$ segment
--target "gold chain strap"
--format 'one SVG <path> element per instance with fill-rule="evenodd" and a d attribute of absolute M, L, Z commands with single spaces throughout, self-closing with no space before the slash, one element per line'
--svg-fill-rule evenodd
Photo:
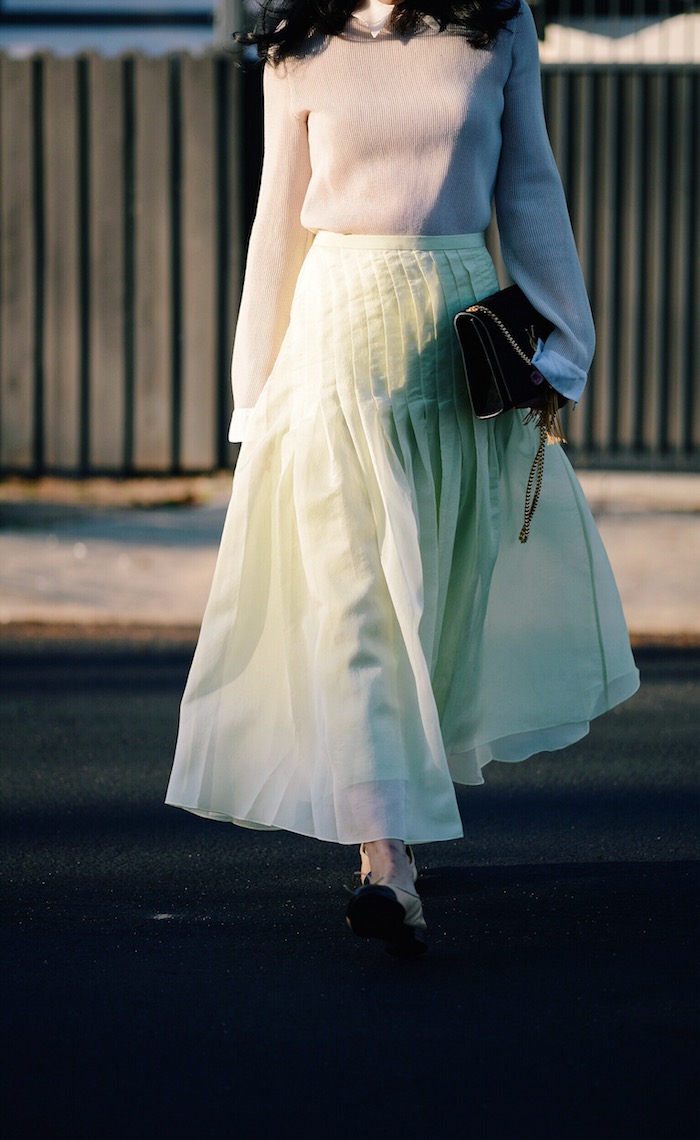
<path fill-rule="evenodd" d="M 531 408 L 524 420 L 525 425 L 534 421 L 540 432 L 539 445 L 532 464 L 527 482 L 523 525 L 519 535 L 520 543 L 528 542 L 530 525 L 540 497 L 544 472 L 545 456 L 545 449 L 548 443 L 561 443 L 565 441 L 558 413 L 558 395 L 550 386 L 545 405 L 541 408 Z"/>
<path fill-rule="evenodd" d="M 468 312 L 479 312 L 488 315 L 494 323 L 500 330 L 508 342 L 516 352 L 526 363 L 531 364 L 531 358 L 524 351 L 504 324 L 488 307 L 476 304 L 469 307 Z M 534 333 L 532 333 L 529 338 L 534 342 Z"/>
<path fill-rule="evenodd" d="M 539 427 L 540 441 L 536 454 L 531 467 L 527 483 L 525 499 L 524 522 L 519 534 L 519 541 L 524 544 L 528 541 L 531 521 L 536 509 L 540 496 L 544 472 L 545 450 L 547 443 L 547 430 L 543 422 Z"/>
<path fill-rule="evenodd" d="M 540 435 L 539 445 L 529 473 L 526 490 L 524 514 L 524 521 L 519 536 L 520 543 L 527 543 L 529 536 L 530 525 L 539 501 L 543 480 L 545 457 L 545 448 L 548 443 L 566 443 L 559 416 L 559 399 L 557 393 L 547 384 L 544 405 L 540 408 L 531 408 L 524 420 L 525 425 L 532 422 L 538 427 Z M 528 364 L 532 363 L 531 359 L 518 343 L 503 322 L 486 306 L 476 304 L 469 307 L 468 311 L 484 313 L 491 319 L 520 358 Z M 534 330 L 528 335 L 534 347 L 535 343 Z"/>

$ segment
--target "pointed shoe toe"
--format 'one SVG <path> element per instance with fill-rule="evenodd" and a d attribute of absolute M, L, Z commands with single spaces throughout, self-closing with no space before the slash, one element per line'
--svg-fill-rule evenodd
<path fill-rule="evenodd" d="M 384 942 L 385 950 L 394 957 L 416 957 L 427 950 L 426 925 L 423 915 L 421 901 L 418 895 L 389 884 L 365 885 L 354 892 L 349 902 L 346 921 L 351 930 L 359 937 L 380 939 Z"/>

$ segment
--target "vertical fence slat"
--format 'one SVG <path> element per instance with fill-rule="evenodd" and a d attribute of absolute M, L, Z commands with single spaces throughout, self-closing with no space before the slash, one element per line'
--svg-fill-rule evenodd
<path fill-rule="evenodd" d="M 700 195 L 700 80 L 700 68 L 688 69 L 684 76 L 685 100 L 688 121 L 687 128 L 677 144 L 682 151 L 682 170 L 680 174 L 681 192 L 685 204 L 685 231 L 681 221 L 678 222 L 677 247 L 684 268 L 679 277 L 679 290 L 684 299 L 679 327 L 679 339 L 681 343 L 679 364 L 683 377 L 683 390 L 679 410 L 679 437 L 683 452 L 697 453 L 700 443 L 700 370 L 698 363 L 700 356 L 700 220 L 698 206 Z"/>
<path fill-rule="evenodd" d="M 646 243 L 647 248 L 645 282 L 644 353 L 645 366 L 638 395 L 642 400 L 642 441 L 645 449 L 665 451 L 665 410 L 663 406 L 664 393 L 660 385 L 664 384 L 668 358 L 666 340 L 668 332 L 667 311 L 668 284 L 665 241 L 668 215 L 666 131 L 667 111 L 667 77 L 660 71 L 649 76 L 648 91 L 650 113 L 647 128 L 649 155 L 646 173 L 648 200 Z"/>
<path fill-rule="evenodd" d="M 76 61 L 46 56 L 44 68 L 45 180 L 45 264 L 44 447 L 47 466 L 52 469 L 74 471 L 80 469 L 81 413 L 80 370 L 80 272 L 78 97 Z"/>
<path fill-rule="evenodd" d="M 617 313 L 616 302 L 618 207 L 617 199 L 618 179 L 617 157 L 618 151 L 615 111 L 616 87 L 613 76 L 606 72 L 596 75 L 594 104 L 596 113 L 595 131 L 597 140 L 598 165 L 595 192 L 597 211 L 595 222 L 594 293 L 598 344 L 595 369 L 595 385 L 592 403 L 591 429 L 596 448 L 607 449 L 614 438 L 616 411 L 615 401 L 617 381 L 616 352 Z"/>
<path fill-rule="evenodd" d="M 171 225 L 169 115 L 169 60 L 137 57 L 135 61 L 135 141 L 134 232 L 135 302 L 134 309 L 134 406 L 133 412 L 134 465 L 137 470 L 168 470 L 172 462 L 171 439 L 172 393 Z"/>
<path fill-rule="evenodd" d="M 124 462 L 125 417 L 124 332 L 124 265 L 123 94 L 123 69 L 121 61 L 94 56 L 89 59 L 89 73 L 90 267 L 91 296 L 90 315 L 90 457 L 93 468 L 120 471 Z"/>
<path fill-rule="evenodd" d="M 638 406 L 636 378 L 643 358 L 643 318 L 642 303 L 643 291 L 644 195 L 645 171 L 644 150 L 645 128 L 643 88 L 639 74 L 623 74 L 621 89 L 621 121 L 626 125 L 621 137 L 620 165 L 621 245 L 617 270 L 622 284 L 618 327 L 616 331 L 618 342 L 619 397 L 618 446 L 629 451 L 634 450 L 638 437 Z"/>
<path fill-rule="evenodd" d="M 216 435 L 216 369 L 216 270 L 215 65 L 213 59 L 195 60 L 185 57 L 182 62 L 181 118 L 182 139 L 182 377 L 179 432 L 181 468 L 200 469 L 214 466 L 217 458 Z"/>
<path fill-rule="evenodd" d="M 700 447 L 700 382 L 698 378 L 700 354 L 700 320 L 698 315 L 700 311 L 700 222 L 697 205 L 700 198 L 700 140 L 697 125 L 700 121 L 700 69 L 693 69 L 693 97 L 691 102 L 692 144 L 692 155 L 690 163 L 693 179 L 691 226 L 688 244 L 688 252 L 692 293 L 691 316 L 688 327 L 689 353 L 688 401 L 686 412 L 688 427 L 687 444 L 697 452 Z"/>
<path fill-rule="evenodd" d="M 571 181 L 568 188 L 571 217 L 583 270 L 595 311 L 595 197 L 590 191 L 591 180 L 597 170 L 595 130 L 593 111 L 593 75 L 577 70 L 570 73 L 569 122 L 571 169 Z M 590 427 L 595 397 L 596 378 L 595 365 L 584 401 L 566 417 L 567 437 L 572 445 L 579 448 L 591 447 Z"/>
<path fill-rule="evenodd" d="M 243 83 L 240 70 L 227 56 L 219 59 L 218 146 L 218 202 L 219 226 L 218 256 L 219 300 L 217 371 L 218 410 L 218 458 L 220 466 L 233 466 L 234 445 L 228 443 L 227 435 L 232 406 L 232 395 L 230 379 L 230 362 L 243 274 L 244 210 L 245 193 L 241 135 L 238 125 L 242 120 Z"/>
<path fill-rule="evenodd" d="M 688 304 L 690 297 L 690 263 L 685 254 L 684 246 L 692 232 L 690 215 L 693 205 L 689 198 L 690 182 L 688 166 L 692 153 L 692 141 L 690 137 L 689 88 L 686 75 L 682 73 L 673 77 L 670 104 L 673 110 L 669 151 L 670 176 L 669 257 L 668 288 L 670 297 L 667 346 L 668 354 L 668 376 L 666 386 L 668 437 L 670 448 L 675 451 L 681 450 L 685 428 L 684 416 L 686 379 L 692 366 L 686 354 L 687 342 L 685 331 L 687 321 L 692 319 L 692 312 Z"/>
<path fill-rule="evenodd" d="M 7 469 L 31 469 L 34 465 L 34 312 L 36 283 L 34 277 L 35 242 L 32 155 L 32 71 L 26 62 L 0 59 L 0 464 Z"/>
<path fill-rule="evenodd" d="M 569 126 L 571 79 L 571 73 L 558 68 L 552 67 L 543 71 L 543 86 L 547 125 L 552 147 L 568 199 L 571 180 L 570 161 L 570 142 L 571 138 Z"/>

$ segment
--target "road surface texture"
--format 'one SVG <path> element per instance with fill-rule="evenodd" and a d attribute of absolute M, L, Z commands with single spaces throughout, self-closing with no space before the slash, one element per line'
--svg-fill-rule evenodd
<path fill-rule="evenodd" d="M 357 852 L 283 833 L 261 834 L 202 820 L 162 805 L 191 645 L 175 636 L 169 641 L 4 639 L 0 650 L 3 793 L 2 863 L 4 879 L 3 1134 L 8 1140 L 190 1137 L 275 1138 L 475 1137 L 480 1140 L 693 1139 L 697 1136 L 697 761 L 700 715 L 697 684 L 700 649 L 641 650 L 641 694 L 597 724 L 587 740 L 560 755 L 487 769 L 487 786 L 459 792 L 467 839 L 417 849 L 431 950 L 422 960 L 399 962 L 349 934 L 342 919 Z"/>

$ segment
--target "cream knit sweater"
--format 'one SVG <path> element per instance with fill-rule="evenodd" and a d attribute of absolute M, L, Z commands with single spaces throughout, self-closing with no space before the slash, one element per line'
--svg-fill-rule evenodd
<path fill-rule="evenodd" d="M 265 150 L 258 206 L 251 236 L 233 354 L 232 377 L 235 409 L 229 438 L 239 441 L 276 358 L 288 323 L 297 276 L 315 232 L 322 230 L 346 233 L 390 235 L 450 235 L 485 231 L 495 203 L 504 260 L 513 279 L 555 327 L 535 359 L 538 368 L 559 391 L 576 401 L 583 389 L 594 346 L 593 325 L 561 183 L 550 148 L 543 115 L 536 30 L 529 7 L 521 0 L 521 8 L 490 50 L 477 50 L 451 31 L 439 32 L 431 20 L 406 39 L 386 27 L 374 37 L 365 23 L 353 16 L 341 35 L 312 41 L 304 58 L 264 69 Z"/>

